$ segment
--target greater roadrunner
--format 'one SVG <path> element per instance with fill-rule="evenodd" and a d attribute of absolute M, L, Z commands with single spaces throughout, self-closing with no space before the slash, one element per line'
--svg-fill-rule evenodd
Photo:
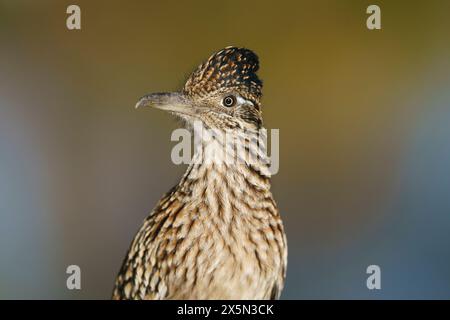
<path fill-rule="evenodd" d="M 287 260 L 286 240 L 281 219 L 271 193 L 269 164 L 264 160 L 250 162 L 247 157 L 242 161 L 219 163 L 202 159 L 202 152 L 196 147 L 192 161 L 180 182 L 160 200 L 153 211 L 146 219 L 133 241 L 116 280 L 112 299 L 278 299 L 284 284 Z M 237 133 L 245 141 L 251 140 L 250 135 L 262 128 L 261 99 L 262 83 L 256 74 L 259 67 L 258 58 L 255 53 L 245 48 L 227 47 L 213 55 L 190 76 L 181 92 L 149 94 L 141 98 L 136 107 L 149 106 L 168 111 L 181 117 L 191 129 L 195 121 L 200 121 L 204 128 Z M 204 155 L 209 153 L 217 156 L 217 147 L 222 145 L 221 139 L 203 139 L 201 143 Z M 243 148 L 250 152 L 251 147 Z"/>

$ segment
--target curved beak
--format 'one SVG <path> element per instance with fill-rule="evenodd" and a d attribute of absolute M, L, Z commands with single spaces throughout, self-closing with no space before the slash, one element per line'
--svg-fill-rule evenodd
<path fill-rule="evenodd" d="M 144 96 L 139 100 L 135 106 L 135 108 L 148 107 L 152 107 L 158 109 L 164 110 L 178 114 L 189 115 L 191 116 L 195 114 L 195 110 L 183 94 L 178 92 L 171 93 L 157 93 L 149 94 Z"/>

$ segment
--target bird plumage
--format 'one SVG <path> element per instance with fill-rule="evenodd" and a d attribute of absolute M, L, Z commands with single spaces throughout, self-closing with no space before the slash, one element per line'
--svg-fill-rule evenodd
<path fill-rule="evenodd" d="M 278 210 L 270 191 L 270 172 L 268 158 L 254 142 L 254 134 L 262 125 L 261 107 L 260 103 L 262 84 L 256 74 L 259 66 L 257 56 L 248 49 L 228 47 L 213 55 L 191 75 L 180 93 L 146 95 L 140 101 L 137 106 L 152 106 L 172 112 L 183 118 L 194 131 L 199 129 L 191 125 L 195 121 L 200 121 L 203 127 L 216 130 L 219 134 L 213 139 L 202 139 L 186 172 L 179 183 L 160 200 L 153 211 L 146 219 L 133 241 L 117 278 L 112 299 L 274 299 L 279 297 L 284 284 L 287 259 L 286 239 Z M 256 162 L 245 158 L 228 164 L 223 158 L 231 153 L 236 156 L 235 149 L 226 148 L 229 139 L 223 139 L 222 133 L 233 132 L 234 141 L 250 153 L 258 155 Z M 222 161 L 204 161 L 211 156 Z"/>

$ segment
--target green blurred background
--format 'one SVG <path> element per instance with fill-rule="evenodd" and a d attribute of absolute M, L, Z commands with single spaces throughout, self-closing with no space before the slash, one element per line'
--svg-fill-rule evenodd
<path fill-rule="evenodd" d="M 138 98 L 145 93 L 179 89 L 190 72 L 213 52 L 229 45 L 244 46 L 257 52 L 261 64 L 260 75 L 264 82 L 263 108 L 266 128 L 280 128 L 280 171 L 273 179 L 273 192 L 283 216 L 289 244 L 288 276 L 282 298 L 450 298 L 450 26 L 448 1 L 237 1 L 46 1 L 0 0 L 0 298 L 109 298 L 116 274 L 133 236 L 160 196 L 178 181 L 185 168 L 170 162 L 170 132 L 179 125 L 170 115 L 158 111 L 132 109 Z M 82 269 L 82 291 L 66 290 L 66 266 L 77 263 Z M 66 27 L 66 7 L 78 3 L 82 12 L 82 31 L 69 31 Z M 366 7 L 378 3 L 382 12 L 382 31 L 369 31 L 366 27 Z M 371 264 L 381 265 L 382 290 L 369 291 L 366 287 L 366 267 Z"/>

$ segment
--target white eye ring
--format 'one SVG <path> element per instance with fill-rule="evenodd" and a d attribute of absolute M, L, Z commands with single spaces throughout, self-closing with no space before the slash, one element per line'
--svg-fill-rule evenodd
<path fill-rule="evenodd" d="M 222 101 L 223 106 L 227 107 L 231 107 L 235 105 L 236 103 L 236 97 L 232 95 L 228 95 L 230 96 L 226 96 Z"/>
<path fill-rule="evenodd" d="M 237 96 L 231 95 L 229 95 L 224 98 L 223 97 L 222 104 L 223 106 L 229 108 L 238 105 L 247 105 L 254 106 L 254 104 L 252 101 L 248 100 L 245 99 L 238 95 Z"/>

